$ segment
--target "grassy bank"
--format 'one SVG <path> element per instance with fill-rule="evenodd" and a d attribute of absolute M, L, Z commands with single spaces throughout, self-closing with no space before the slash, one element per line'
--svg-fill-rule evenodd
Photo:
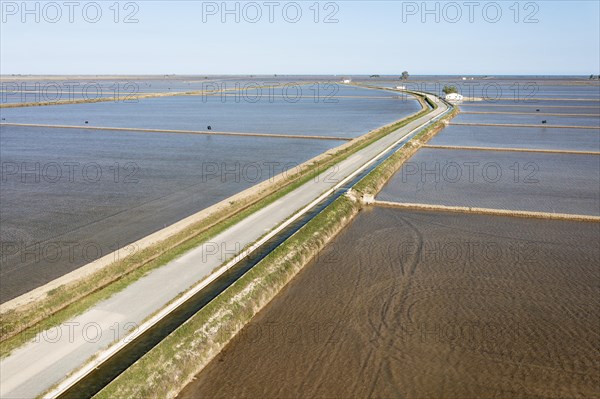
<path fill-rule="evenodd" d="M 139 397 L 156 398 L 173 397 L 199 373 L 250 320 L 304 267 L 348 224 L 360 210 L 361 203 L 351 199 L 352 195 L 339 198 L 247 273 L 139 360 L 99 393 L 97 398 L 128 397 Z M 359 184 L 361 192 L 376 193 L 399 167 L 404 160 L 411 155 L 425 142 L 443 128 L 444 122 L 438 122 L 416 135 L 407 145 L 409 149 L 399 151 L 366 176 Z M 455 111 L 445 118 L 453 118 Z"/>
<path fill-rule="evenodd" d="M 29 341 L 39 332 L 57 325 L 88 309 L 99 302 L 122 290 L 152 270 L 163 265 L 213 237 L 253 213 L 271 203 L 314 178 L 330 167 L 395 130 L 426 114 L 429 111 L 424 109 L 418 113 L 392 124 L 376 130 L 341 146 L 305 164 L 294 174 L 267 184 L 254 195 L 241 198 L 202 220 L 158 243 L 117 261 L 80 280 L 62 286 L 50 292 L 40 300 L 2 314 L 0 321 L 0 356 L 7 356 L 11 351 Z M 421 103 L 424 107 L 424 100 L 420 98 Z"/>
<path fill-rule="evenodd" d="M 284 243 L 207 305 L 99 393 L 97 398 L 132 397 L 157 398 L 173 397 L 197 374 L 258 311 L 274 298 L 277 294 L 359 211 L 359 204 L 346 197 L 341 197 L 324 210 Z"/>
<path fill-rule="evenodd" d="M 381 165 L 370 172 L 365 179 L 363 179 L 354 186 L 353 190 L 361 196 L 367 194 L 376 195 L 396 172 L 397 172 L 404 162 L 415 154 L 421 147 L 446 126 L 445 122 L 451 119 L 459 113 L 458 108 L 455 108 L 443 118 L 420 132 L 412 138 L 409 142 L 393 155 L 384 161 Z"/>

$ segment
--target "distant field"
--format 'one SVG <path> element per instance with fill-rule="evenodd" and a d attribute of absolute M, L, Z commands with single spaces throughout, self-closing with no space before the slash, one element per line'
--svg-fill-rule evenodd
<path fill-rule="evenodd" d="M 600 132 L 581 129 L 547 129 L 542 127 L 536 128 L 481 126 L 471 126 L 449 125 L 428 143 L 432 145 L 471 146 L 506 148 L 535 149 L 562 150 L 593 151 L 600 152 Z"/>
<path fill-rule="evenodd" d="M 206 130 L 210 125 L 212 130 L 220 131 L 257 133 L 315 135 L 354 138 L 374 129 L 420 110 L 420 105 L 415 99 L 386 92 L 343 86 L 323 89 L 318 94 L 308 85 L 296 90 L 292 88 L 286 96 L 277 91 L 271 96 L 268 90 L 239 93 L 239 97 L 232 96 L 183 96 L 140 99 L 133 102 L 106 102 L 3 109 L 2 113 L 5 123 L 33 123 L 38 124 L 165 129 Z"/>
<path fill-rule="evenodd" d="M 600 155 L 546 154 L 537 153 L 463 150 L 452 150 L 423 148 L 409 160 L 384 188 L 376 198 L 387 201 L 479 207 L 546 212 L 573 213 L 600 216 Z"/>
<path fill-rule="evenodd" d="M 550 126 L 554 125 L 561 126 L 589 126 L 600 127 L 600 115 L 590 116 L 560 116 L 556 115 L 548 116 L 511 114 L 513 115 L 495 114 L 461 114 L 452 122 L 461 123 L 484 123 L 507 124 L 537 124 L 542 125 L 542 121 L 546 121 L 546 124 Z"/>
<path fill-rule="evenodd" d="M 531 104 L 509 105 L 497 105 L 485 102 L 479 103 L 470 102 L 460 105 L 461 112 L 487 112 L 518 113 L 545 114 L 581 114 L 600 115 L 600 102 L 596 105 L 582 106 L 572 105 L 568 106 L 538 105 Z"/>

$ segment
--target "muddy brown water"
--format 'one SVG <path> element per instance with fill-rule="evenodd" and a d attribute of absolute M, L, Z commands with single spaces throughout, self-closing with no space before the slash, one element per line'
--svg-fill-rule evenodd
<path fill-rule="evenodd" d="M 600 278 L 599 224 L 443 213 L 411 212 L 386 208 L 374 208 L 364 212 L 310 264 L 180 393 L 179 398 L 232 397 L 344 397 L 471 398 L 494 397 L 600 397 L 599 333 L 600 299 L 597 289 Z"/>

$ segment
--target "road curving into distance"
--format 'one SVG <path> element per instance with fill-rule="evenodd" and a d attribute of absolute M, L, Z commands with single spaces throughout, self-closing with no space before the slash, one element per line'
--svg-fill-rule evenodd
<path fill-rule="evenodd" d="M 35 339 L 0 360 L 0 397 L 33 397 L 46 393 L 47 398 L 59 396 L 111 357 L 211 283 L 245 257 L 309 211 L 321 201 L 386 154 L 400 142 L 449 110 L 448 106 L 433 95 L 422 93 L 438 104 L 437 108 L 360 150 L 305 184 L 239 222 L 203 244 L 141 278 L 113 296 L 57 327 L 38 333 Z"/>

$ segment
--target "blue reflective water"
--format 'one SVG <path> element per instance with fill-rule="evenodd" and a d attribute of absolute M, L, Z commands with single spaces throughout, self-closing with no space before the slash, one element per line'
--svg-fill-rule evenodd
<path fill-rule="evenodd" d="M 294 170 L 297 165 L 342 143 L 338 141 L 272 138 L 208 136 L 202 135 L 115 132 L 2 126 L 0 130 L 0 156 L 2 160 L 2 178 L 0 194 L 0 211 L 2 218 L 0 237 L 3 247 L 3 259 L 0 271 L 0 300 L 5 301 L 177 221 L 286 170 Z"/>
<path fill-rule="evenodd" d="M 550 126 L 579 126 L 600 127 L 600 115 L 590 116 L 578 116 L 534 115 L 508 114 L 509 115 L 499 114 L 459 114 L 452 122 L 475 123 L 508 124 L 527 124 L 544 125 L 543 121 L 546 121 L 545 125 Z"/>
<path fill-rule="evenodd" d="M 284 95 L 276 91 L 272 95 L 267 91 L 256 97 L 254 91 L 237 96 L 233 93 L 229 96 L 184 96 L 143 99 L 131 103 L 113 102 L 59 105 L 40 107 L 9 108 L 1 110 L 5 122 L 22 123 L 72 125 L 84 125 L 87 120 L 89 126 L 195 130 L 205 130 L 209 124 L 214 131 L 309 135 L 353 138 L 418 111 L 421 107 L 416 100 L 387 92 L 341 86 L 322 88 L 317 95 L 309 86 L 304 86 L 299 96 L 296 89 Z"/>

